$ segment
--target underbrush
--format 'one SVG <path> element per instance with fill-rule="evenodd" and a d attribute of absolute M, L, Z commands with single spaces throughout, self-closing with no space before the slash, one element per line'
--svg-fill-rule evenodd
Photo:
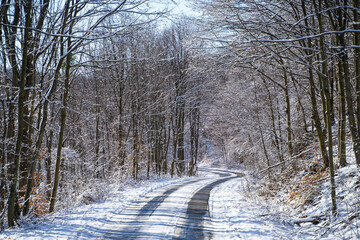
<path fill-rule="evenodd" d="M 296 159 L 296 164 L 292 163 L 282 170 L 278 170 L 272 169 L 271 172 L 265 172 L 263 176 L 257 176 L 257 180 L 254 189 L 257 195 L 261 199 L 269 205 L 278 205 L 283 212 L 279 213 L 285 222 L 294 226 L 294 235 L 296 231 L 308 233 L 311 239 L 360 239 L 360 172 L 354 161 L 353 155 L 349 155 L 348 160 L 348 166 L 336 169 L 335 174 L 337 213 L 334 217 L 331 211 L 332 207 L 330 189 L 330 183 L 329 170 L 321 168 L 317 160 L 311 159 Z M 349 147 L 348 152 L 352 152 Z"/>

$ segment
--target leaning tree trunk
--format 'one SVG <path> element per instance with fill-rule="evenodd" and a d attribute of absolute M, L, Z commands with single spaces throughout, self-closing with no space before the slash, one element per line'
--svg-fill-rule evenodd
<path fill-rule="evenodd" d="M 259 104 L 257 94 L 257 90 L 255 80 L 254 82 L 254 94 L 256 110 L 256 120 L 258 127 L 260 135 L 261 143 L 265 157 L 267 166 L 268 168 L 268 178 L 271 179 L 271 172 L 269 168 L 271 164 L 270 165 L 270 160 L 269 156 L 265 143 L 264 136 L 262 128 L 262 125 L 260 121 L 259 110 Z"/>
<path fill-rule="evenodd" d="M 50 203 L 49 212 L 53 212 L 55 208 L 55 204 L 57 199 L 57 194 L 59 183 L 60 176 L 61 156 L 64 138 L 65 126 L 66 125 L 67 107 L 68 96 L 70 88 L 70 78 L 71 58 L 72 54 L 68 52 L 67 56 L 66 57 L 66 64 L 64 84 L 64 89 L 62 101 L 61 115 L 60 124 L 60 128 L 58 141 L 58 145 L 56 157 L 55 172 L 54 181 L 51 198 L 50 199 Z M 69 37 L 67 42 L 68 46 L 68 50 L 70 50 L 71 42 L 71 38 Z M 57 79 L 53 80 L 57 82 Z M 58 78 L 58 75 L 55 77 Z"/>
<path fill-rule="evenodd" d="M 274 105 L 273 98 L 270 91 L 269 87 L 265 79 L 263 78 L 262 78 L 268 97 L 268 101 L 270 109 L 271 120 L 273 140 L 273 144 L 275 145 L 277 152 L 278 158 L 280 163 L 282 163 L 282 170 L 284 170 L 284 158 L 282 153 L 279 139 L 280 139 L 277 133 L 276 126 L 276 122 L 274 109 Z"/>
<path fill-rule="evenodd" d="M 310 89 L 309 93 L 310 95 L 311 104 L 312 112 L 312 116 L 317 134 L 320 147 L 320 150 L 323 162 L 324 167 L 328 167 L 329 160 L 325 142 L 325 136 L 321 123 L 320 115 L 318 111 L 317 102 L 316 88 L 312 66 L 313 66 L 313 61 L 311 56 L 313 55 L 313 51 L 309 50 L 305 50 L 306 55 L 309 56 L 308 59 L 308 71 L 309 77 L 308 77 Z M 306 49 L 312 49 L 312 42 L 310 38 L 308 38 L 306 42 L 305 44 L 304 42 L 305 48 Z M 304 21 L 306 29 L 306 34 L 310 36 L 310 32 L 308 29 L 310 29 L 309 24 L 307 19 L 305 17 Z M 301 0 L 303 15 L 307 17 L 307 13 L 305 4 L 305 0 Z"/>

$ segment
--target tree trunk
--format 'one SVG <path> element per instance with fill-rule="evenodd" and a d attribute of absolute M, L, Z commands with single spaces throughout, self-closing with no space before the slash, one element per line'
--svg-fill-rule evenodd
<path fill-rule="evenodd" d="M 140 146 L 139 132 L 138 127 L 139 122 L 138 115 L 139 114 L 138 107 L 139 107 L 137 101 L 139 100 L 134 95 L 134 99 L 132 99 L 131 106 L 131 112 L 132 110 L 131 117 L 131 122 L 133 137 L 132 135 L 133 141 L 133 148 L 132 167 L 132 171 L 133 179 L 136 180 L 138 179 L 139 154 Z"/>
<path fill-rule="evenodd" d="M 24 39 L 22 48 L 22 60 L 19 90 L 18 101 L 18 131 L 16 143 L 14 162 L 12 171 L 13 175 L 10 190 L 10 194 L 8 202 L 8 223 L 9 227 L 13 227 L 15 224 L 15 204 L 17 196 L 17 190 L 18 180 L 20 161 L 20 156 L 22 144 L 24 127 L 24 106 L 25 88 L 27 60 L 28 52 L 29 36 L 31 24 L 31 18 L 32 0 L 28 0 L 23 4 L 26 4 L 25 8 L 26 10 L 26 15 L 24 35 Z"/>
<path fill-rule="evenodd" d="M 339 162 L 342 167 L 346 166 L 347 162 L 346 161 L 346 146 L 345 142 L 346 132 L 346 112 L 345 99 L 344 82 L 343 77 L 341 74 L 342 71 L 339 71 L 339 75 L 338 84 L 339 91 L 338 95 L 339 101 L 339 105 L 338 136 L 338 156 Z M 342 65 L 339 61 L 339 66 Z"/>
<path fill-rule="evenodd" d="M 24 207 L 23 214 L 26 215 L 28 214 L 30 207 L 30 195 L 32 191 L 33 185 L 33 178 L 35 171 L 36 166 L 40 151 L 43 138 L 43 137 L 45 133 L 45 128 L 47 124 L 48 113 L 48 109 L 47 102 L 49 102 L 45 100 L 42 121 L 41 123 L 39 135 L 36 143 L 35 150 L 32 157 L 28 180 L 26 189 Z"/>
<path fill-rule="evenodd" d="M 314 77 L 312 66 L 313 66 L 312 56 L 313 52 L 309 50 L 306 50 L 306 55 L 310 57 L 308 57 L 308 63 L 309 61 L 308 67 L 310 91 L 309 90 L 311 103 L 312 111 L 312 116 L 315 127 L 318 137 L 319 144 L 324 167 L 327 167 L 329 162 L 328 155 L 325 142 L 325 138 L 323 129 L 321 125 L 321 121 L 320 116 L 318 110 L 316 96 L 316 90 L 315 92 L 316 87 Z M 303 15 L 307 17 L 307 14 L 304 0 L 302 0 L 302 5 Z M 312 44 L 311 39 L 308 39 L 306 44 L 308 49 L 312 49 Z M 307 29 L 310 29 L 309 26 L 307 19 L 305 19 L 304 21 Z M 307 34 L 309 35 L 310 34 L 309 30 L 307 30 Z"/>
<path fill-rule="evenodd" d="M 177 144 L 178 146 L 177 139 L 177 127 L 176 129 L 177 123 L 177 119 L 176 115 L 172 114 L 171 118 L 172 128 L 172 140 L 173 138 L 172 146 L 173 150 L 172 157 L 171 169 L 170 170 L 171 177 L 174 177 L 175 173 L 175 167 L 177 160 Z M 173 112 L 176 112 L 176 109 L 174 109 Z"/>
<path fill-rule="evenodd" d="M 176 125 L 177 131 L 177 167 L 177 172 L 178 176 L 182 176 L 184 174 L 185 170 L 185 154 L 184 143 L 185 145 L 184 138 L 184 132 L 185 112 L 184 114 L 185 108 L 185 103 L 181 100 L 180 99 L 181 102 L 178 106 L 177 113 L 178 111 L 177 122 L 177 127 Z"/>
<path fill-rule="evenodd" d="M 301 100 L 301 96 L 299 92 L 298 85 L 296 82 L 294 77 L 293 74 L 291 76 L 292 82 L 296 92 L 296 95 L 298 102 L 302 115 L 303 127 L 304 133 L 306 133 L 308 132 L 308 128 L 306 116 L 304 107 Z"/>
<path fill-rule="evenodd" d="M 267 92 L 268 96 L 270 110 L 271 120 L 273 140 L 273 143 L 276 148 L 279 162 L 283 162 L 284 163 L 284 160 L 283 155 L 281 151 L 281 148 L 278 133 L 277 135 L 276 125 L 276 121 L 275 116 L 273 99 L 270 91 L 269 87 L 266 82 L 265 79 L 261 79 L 263 80 L 263 83 Z M 282 166 L 283 171 L 284 169 L 284 165 L 283 163 Z"/>
<path fill-rule="evenodd" d="M 284 91 L 286 107 L 286 120 L 287 126 L 286 124 L 287 139 L 288 151 L 290 156 L 292 156 L 293 152 L 292 136 L 291 117 L 291 109 L 289 92 L 288 79 L 287 73 L 286 72 L 284 68 L 283 73 L 284 87 Z"/>
<path fill-rule="evenodd" d="M 338 62 L 338 76 L 339 74 L 338 81 L 338 92 L 339 104 L 338 137 L 338 156 L 339 162 L 341 166 L 346 166 L 346 146 L 345 142 L 346 132 L 346 119 L 345 92 L 344 79 L 348 77 L 345 73 L 345 69 L 347 66 L 344 61 L 344 57 L 340 57 L 340 58 Z M 342 44 L 340 42 L 339 35 L 337 35 L 337 41 L 338 45 Z"/>
<path fill-rule="evenodd" d="M 357 133 L 358 137 L 360 137 L 360 48 L 354 48 L 354 63 L 355 77 L 354 75 L 355 80 L 356 100 L 356 110 L 357 124 L 357 128 L 358 132 Z M 358 11 L 360 7 L 360 1 L 358 0 L 353 0 L 353 8 L 354 6 L 353 15 L 354 21 L 353 26 L 354 30 L 357 30 L 357 32 L 353 32 L 354 36 L 353 40 L 354 46 L 359 46 L 360 44 L 360 33 L 358 32 L 360 29 L 360 19 Z"/>
<path fill-rule="evenodd" d="M 98 85 L 98 81 L 94 76 L 95 86 L 95 95 L 96 93 L 95 100 L 95 107 L 96 115 L 95 120 L 96 118 L 95 129 L 95 174 L 96 178 L 101 178 L 100 167 L 101 166 L 99 154 L 100 150 L 100 126 L 100 99 Z"/>
<path fill-rule="evenodd" d="M 30 159 L 30 151 L 23 151 L 24 160 L 26 161 L 26 175 L 23 176 L 27 176 L 25 197 L 24 202 L 23 214 L 26 215 L 28 214 L 30 207 L 30 196 L 32 191 L 33 185 L 33 180 L 36 166 L 39 155 L 41 148 L 43 137 L 45 133 L 45 128 L 47 124 L 48 112 L 48 102 L 45 98 L 44 103 L 43 116 L 40 125 L 40 130 L 35 147 L 35 149 Z M 36 61 L 33 56 L 35 49 L 39 43 L 38 44 L 39 39 L 35 39 L 30 43 L 31 49 L 28 58 L 27 76 L 26 87 L 30 88 L 35 86 L 35 69 L 34 65 Z M 26 121 L 26 126 L 24 130 L 24 136 L 26 140 L 26 144 L 29 148 L 32 145 L 31 140 L 32 132 L 33 110 L 32 106 L 31 115 L 23 119 L 25 123 Z M 41 13 L 39 21 L 36 29 L 42 29 L 42 25 L 44 21 L 45 15 L 47 12 L 49 1 L 44 1 L 43 5 L 41 9 Z M 26 100 L 29 100 L 30 89 L 26 94 Z M 39 120 L 41 112 L 40 108 L 39 113 Z M 33 93 L 33 99 L 35 96 Z"/>
<path fill-rule="evenodd" d="M 196 169 L 198 156 L 199 142 L 199 127 L 200 123 L 199 114 L 199 108 L 197 102 L 194 107 L 195 108 L 191 110 L 190 123 L 190 153 L 189 172 L 189 176 L 194 176 L 196 173 Z"/>
<path fill-rule="evenodd" d="M 3 114 L 3 130 L 4 128 L 3 135 L 1 141 L 2 141 L 0 145 L 0 196 L 0 213 L 2 213 L 3 212 L 5 207 L 6 191 L 7 180 L 6 167 L 5 167 L 7 163 L 6 158 L 5 146 L 6 136 L 6 131 L 7 127 L 6 120 L 6 116 L 5 105 L 4 101 L 1 101 L 2 110 Z M 3 222 L 1 218 L 0 220 L 0 228 L 1 230 L 3 226 Z"/>
<path fill-rule="evenodd" d="M 329 79 L 325 77 L 327 74 L 327 66 L 326 57 L 324 36 L 320 35 L 319 40 L 320 53 L 321 65 L 321 71 L 320 80 L 323 84 L 323 89 L 325 97 L 326 103 L 325 107 L 326 111 L 326 118 L 328 137 L 328 164 L 330 172 L 331 193 L 332 205 L 332 212 L 334 216 L 337 210 L 336 199 L 336 190 L 334 176 L 333 156 L 332 133 L 332 122 L 331 103 L 330 92 Z M 318 0 L 318 6 L 315 0 L 313 0 L 314 7 L 317 20 L 318 24 L 319 34 L 323 33 L 323 25 L 321 12 L 322 0 Z"/>
<path fill-rule="evenodd" d="M 256 109 L 256 119 L 258 127 L 260 133 L 260 137 L 261 143 L 265 157 L 266 161 L 267 167 L 270 167 L 270 161 L 267 149 L 265 143 L 262 127 L 261 127 L 262 125 L 260 121 L 259 112 L 259 106 L 257 94 L 257 90 L 255 80 L 254 82 L 254 93 Z M 270 168 L 268 171 L 268 178 L 271 179 L 271 177 Z"/>
<path fill-rule="evenodd" d="M 60 124 L 60 128 L 58 142 L 55 171 L 54 181 L 51 198 L 50 199 L 50 204 L 49 211 L 50 213 L 54 211 L 55 209 L 55 205 L 57 198 L 57 193 L 59 184 L 60 172 L 61 161 L 62 161 L 61 157 L 64 138 L 64 134 L 66 123 L 67 110 L 67 106 L 68 96 L 70 88 L 70 76 L 71 60 L 72 54 L 68 52 L 66 58 L 65 76 L 64 83 L 64 89 L 62 101 L 61 115 Z M 68 51 L 70 50 L 71 42 L 71 38 L 69 37 L 67 41 Z M 56 79 L 53 81 L 57 81 L 57 76 Z M 71 29 L 70 32 L 71 34 Z"/>

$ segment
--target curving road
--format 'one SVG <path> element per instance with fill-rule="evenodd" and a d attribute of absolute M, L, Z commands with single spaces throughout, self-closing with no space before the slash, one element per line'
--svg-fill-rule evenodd
<path fill-rule="evenodd" d="M 241 174 L 226 171 L 207 169 L 201 168 L 200 171 L 208 172 L 208 177 L 203 177 L 173 185 L 153 192 L 147 195 L 127 208 L 117 215 L 118 217 L 114 220 L 116 223 L 112 229 L 107 231 L 102 239 L 177 239 L 197 239 L 212 239 L 213 234 L 216 230 L 213 225 L 209 216 L 208 206 L 208 202 L 211 190 L 216 186 L 224 182 L 234 178 L 241 177 Z"/>

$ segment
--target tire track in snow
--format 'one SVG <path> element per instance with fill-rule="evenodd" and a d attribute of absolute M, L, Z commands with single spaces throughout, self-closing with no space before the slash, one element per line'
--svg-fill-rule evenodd
<path fill-rule="evenodd" d="M 170 190 L 165 191 L 163 195 L 157 196 L 155 197 L 151 200 L 145 205 L 141 208 L 137 217 L 150 217 L 153 213 L 164 200 L 171 194 L 183 187 L 189 184 L 195 183 L 200 181 L 203 179 L 198 179 L 200 180 L 195 180 L 187 182 L 175 187 L 168 189 Z"/>
<path fill-rule="evenodd" d="M 127 225 L 126 231 L 116 232 L 116 234 L 106 234 L 104 239 L 126 239 L 130 240 L 138 238 L 140 234 L 142 234 L 140 230 L 143 226 L 144 222 L 148 220 L 152 215 L 157 208 L 173 193 L 181 188 L 200 181 L 202 181 L 205 179 L 195 179 L 197 180 L 188 181 L 179 185 L 174 186 L 167 190 L 162 194 L 158 196 L 154 197 L 150 200 L 137 212 L 134 220 L 130 221 Z"/>
<path fill-rule="evenodd" d="M 204 222 L 207 220 L 210 222 L 208 200 L 209 202 L 210 193 L 213 188 L 220 184 L 235 178 L 241 177 L 244 175 L 234 172 L 229 172 L 236 175 L 236 176 L 224 178 L 220 179 L 209 184 L 199 190 L 193 195 L 188 204 L 188 207 L 183 221 L 178 225 L 174 235 L 173 240 L 193 240 L 212 239 L 212 231 L 204 226 Z"/>
<path fill-rule="evenodd" d="M 208 214 L 208 201 L 210 192 L 215 186 L 238 176 L 234 176 L 234 173 L 226 171 L 201 169 L 201 171 L 211 172 L 219 176 L 216 181 L 211 182 L 208 184 L 201 186 L 199 190 L 195 190 L 185 202 L 185 207 L 183 212 L 177 218 L 181 221 L 169 222 L 163 227 L 169 227 L 171 224 L 175 230 L 170 231 L 167 236 L 152 232 L 147 233 L 148 229 L 151 224 L 159 225 L 159 222 L 153 222 L 162 214 L 164 214 L 164 206 L 162 204 L 167 198 L 180 189 L 198 182 L 209 180 L 209 178 L 202 178 L 175 185 L 149 200 L 143 199 L 136 202 L 133 205 L 129 206 L 127 210 L 121 214 L 128 220 L 122 221 L 122 227 L 108 232 L 103 239 L 188 239 L 207 239 L 211 238 L 208 232 L 203 231 L 203 220 Z M 157 210 L 160 205 L 162 206 L 162 213 Z M 181 218 L 186 215 L 185 224 Z M 175 235 L 180 231 L 179 238 Z M 155 217 L 152 215 L 155 211 Z M 171 235 L 170 232 L 176 233 Z M 181 205 L 181 201 L 177 200 Z M 169 209 L 170 213 L 173 209 Z M 175 201 L 173 199 L 169 201 Z"/>

